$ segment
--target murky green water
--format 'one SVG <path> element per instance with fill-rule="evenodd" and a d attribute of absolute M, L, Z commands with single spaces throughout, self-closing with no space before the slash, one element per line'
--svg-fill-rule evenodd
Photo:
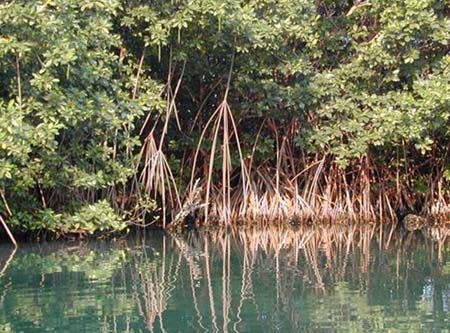
<path fill-rule="evenodd" d="M 449 232 L 437 231 L 429 238 L 420 234 L 398 235 L 373 227 L 359 229 L 351 227 L 325 228 L 286 230 L 279 233 L 256 231 L 192 233 L 178 238 L 158 233 L 116 241 L 79 242 L 58 242 L 23 246 L 15 252 L 6 244 L 0 246 L 0 332 L 228 332 L 450 332 L 450 250 L 445 239 Z"/>

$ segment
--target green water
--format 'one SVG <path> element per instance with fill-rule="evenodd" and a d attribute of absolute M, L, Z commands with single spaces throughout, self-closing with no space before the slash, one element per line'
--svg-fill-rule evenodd
<path fill-rule="evenodd" d="M 193 233 L 175 237 L 158 232 L 115 241 L 61 242 L 22 245 L 16 252 L 7 244 L 0 245 L 0 332 L 247 332 L 450 332 L 450 251 L 443 232 L 432 239 L 419 234 L 390 234 L 388 229 L 343 227 L 317 229 L 287 230 L 276 233 L 256 231 Z"/>

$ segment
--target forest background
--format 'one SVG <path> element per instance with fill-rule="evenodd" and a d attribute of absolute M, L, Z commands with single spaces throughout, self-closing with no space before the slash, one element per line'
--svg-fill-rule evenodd
<path fill-rule="evenodd" d="M 395 211 L 402 208 L 424 214 L 444 216 L 449 212 L 450 168 L 449 162 L 450 70 L 450 0 L 372 0 L 368 1 L 294 0 L 88 0 L 17 0 L 0 2 L 0 210 L 2 221 L 15 231 L 48 231 L 58 234 L 122 230 L 131 224 L 145 225 L 156 223 L 165 226 L 176 213 L 195 203 L 210 222 L 233 223 L 263 221 L 383 221 L 395 217 Z"/>

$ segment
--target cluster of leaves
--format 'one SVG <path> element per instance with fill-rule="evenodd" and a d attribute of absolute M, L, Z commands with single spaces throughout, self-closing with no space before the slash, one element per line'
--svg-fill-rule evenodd
<path fill-rule="evenodd" d="M 311 89 L 316 100 L 315 130 L 311 138 L 317 147 L 328 150 L 336 154 L 344 164 L 351 158 L 364 156 L 371 147 L 387 147 L 400 146 L 402 142 L 414 143 L 419 152 L 424 154 L 431 149 L 433 143 L 448 141 L 449 95 L 450 58 L 449 3 L 440 1 L 411 1 L 372 1 L 343 16 L 335 17 L 333 15 L 320 19 L 336 26 L 331 30 L 341 41 L 345 41 L 345 53 L 329 56 L 337 60 L 336 64 L 328 67 L 315 74 Z M 327 46 L 337 49 L 337 45 L 332 44 Z"/>
<path fill-rule="evenodd" d="M 106 200 L 101 200 L 93 204 L 86 204 L 77 209 L 73 209 L 68 213 L 56 213 L 54 210 L 46 208 L 42 209 L 36 214 L 31 215 L 26 212 L 19 212 L 9 220 L 9 225 L 28 230 L 36 230 L 45 229 L 58 235 L 71 234 L 77 234 L 82 235 L 105 231 L 121 231 L 125 229 L 127 225 L 123 219 L 116 212 Z"/>
<path fill-rule="evenodd" d="M 122 229 L 122 225 L 104 202 L 81 209 L 84 204 L 91 204 L 104 197 L 107 189 L 125 183 L 133 172 L 133 157 L 131 153 L 138 142 L 133 132 L 136 119 L 146 111 L 153 100 L 159 97 L 158 85 L 147 85 L 141 99 L 133 98 L 135 63 L 119 58 L 120 37 L 113 32 L 113 22 L 120 8 L 120 0 L 83 1 L 73 0 L 27 1 L 8 1 L 0 4 L 0 185 L 4 200 L 0 206 L 2 214 L 10 211 L 23 229 L 44 227 L 53 230 L 82 231 L 91 232 L 105 228 Z M 24 222 L 29 220 L 43 221 L 41 212 L 51 220 L 41 224 Z M 78 211 L 78 216 L 68 217 L 64 214 Z M 94 211 L 100 214 L 98 218 L 91 216 Z M 106 209 L 102 214 L 98 212 L 99 208 Z"/>

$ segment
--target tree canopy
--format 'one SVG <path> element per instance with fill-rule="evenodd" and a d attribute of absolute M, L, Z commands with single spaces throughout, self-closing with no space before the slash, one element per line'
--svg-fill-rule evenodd
<path fill-rule="evenodd" d="M 444 212 L 448 197 L 449 164 L 450 68 L 450 1 L 424 0 L 317 1 L 259 0 L 153 0 L 49 0 L 35 1 L 17 0 L 0 3 L 0 183 L 2 216 L 20 229 L 47 229 L 58 232 L 77 232 L 124 228 L 123 220 L 132 219 L 145 224 L 156 215 L 153 199 L 160 204 L 164 216 L 179 209 L 198 177 L 208 213 L 224 220 L 240 217 L 363 217 L 391 214 L 394 208 L 404 206 L 429 213 Z"/>

